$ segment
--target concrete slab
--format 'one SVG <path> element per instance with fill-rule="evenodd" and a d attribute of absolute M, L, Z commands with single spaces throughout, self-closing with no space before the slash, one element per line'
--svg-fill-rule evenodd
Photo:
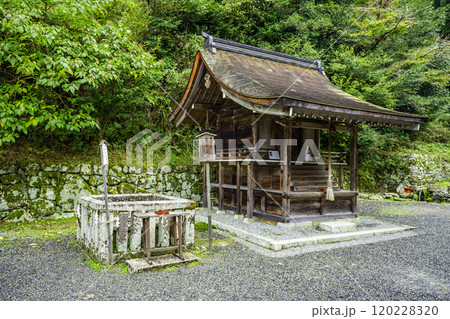
<path fill-rule="evenodd" d="M 319 227 L 323 230 L 328 231 L 335 233 L 340 232 L 346 232 L 351 231 L 356 229 L 356 224 L 352 222 L 342 221 L 333 221 L 329 222 L 324 222 L 320 223 Z"/>
<path fill-rule="evenodd" d="M 157 256 L 151 258 L 152 264 L 149 264 L 146 260 L 142 259 L 135 259 L 127 260 L 126 263 L 127 264 L 129 273 L 133 274 L 139 271 L 143 271 L 171 266 L 186 263 L 197 261 L 198 257 L 190 253 L 183 253 L 184 260 L 182 260 L 178 257 L 176 255 L 170 254 L 165 255 Z"/>
<path fill-rule="evenodd" d="M 277 223 L 277 227 L 286 228 L 309 228 L 313 227 L 313 222 L 299 222 L 297 223 Z"/>
<path fill-rule="evenodd" d="M 367 227 L 357 227 L 350 231 L 339 233 L 333 233 L 325 231 L 318 231 L 310 227 L 303 227 L 296 228 L 272 226 L 267 225 L 265 231 L 261 231 L 261 227 L 256 224 L 266 224 L 262 223 L 245 224 L 245 221 L 236 221 L 234 218 L 218 220 L 217 218 L 212 220 L 217 229 L 230 233 L 248 242 L 270 250 L 275 252 L 292 248 L 327 244 L 331 244 L 348 241 L 352 241 L 370 237 L 381 236 L 398 233 L 414 230 L 414 227 L 403 225 L 395 225 L 384 223 L 379 223 L 370 219 L 364 221 L 357 224 L 368 224 Z M 290 238 L 282 239 L 284 238 L 277 239 L 284 232 L 290 232 Z M 200 214 L 195 217 L 199 221 L 206 221 L 205 217 Z M 377 223 L 377 227 L 373 227 L 369 225 L 370 223 Z M 273 230 L 272 233 L 268 230 Z"/>

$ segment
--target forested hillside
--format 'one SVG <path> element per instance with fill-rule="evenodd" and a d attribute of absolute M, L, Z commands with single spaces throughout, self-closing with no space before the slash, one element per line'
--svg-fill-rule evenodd
<path fill-rule="evenodd" d="M 87 159 L 97 156 L 98 141 L 105 138 L 117 152 L 113 160 L 124 160 L 120 150 L 125 150 L 125 141 L 144 128 L 169 134 L 175 147 L 174 163 L 188 162 L 192 138 L 197 134 L 194 127 L 175 128 L 168 120 L 170 113 L 183 94 L 190 72 L 195 52 L 204 45 L 201 30 L 218 37 L 307 58 L 322 59 L 327 77 L 341 89 L 359 98 L 387 108 L 428 116 L 429 120 L 418 132 L 364 127 L 359 137 L 361 182 L 376 189 L 378 180 L 386 179 L 402 163 L 397 154 L 404 152 L 420 152 L 438 154 L 449 160 L 450 94 L 450 50 L 447 39 L 450 33 L 449 6 L 446 0 L 314 0 L 150 0 L 146 1 L 130 0 L 3 0 L 0 4 L 0 155 L 2 163 L 31 159 Z M 347 151 L 349 136 L 337 134 L 332 148 L 337 151 Z"/>

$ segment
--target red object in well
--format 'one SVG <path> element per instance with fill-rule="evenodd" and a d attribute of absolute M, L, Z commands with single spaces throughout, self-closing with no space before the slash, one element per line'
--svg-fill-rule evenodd
<path fill-rule="evenodd" d="M 155 214 L 160 215 L 168 215 L 169 213 L 169 211 L 155 211 Z"/>
<path fill-rule="evenodd" d="M 412 187 L 402 187 L 404 188 L 404 192 L 407 193 L 411 193 L 412 189 Z"/>

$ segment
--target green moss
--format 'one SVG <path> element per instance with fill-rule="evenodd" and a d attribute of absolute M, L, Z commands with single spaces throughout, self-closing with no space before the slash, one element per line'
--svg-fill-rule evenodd
<path fill-rule="evenodd" d="M 450 187 L 450 181 L 443 181 L 441 182 L 436 184 L 436 186 L 441 187 Z"/>
<path fill-rule="evenodd" d="M 197 205 L 195 202 L 191 202 L 190 205 L 186 206 L 185 209 L 190 210 L 194 209 L 198 206 Z"/>
<path fill-rule="evenodd" d="M 19 219 L 25 214 L 25 210 L 21 209 L 17 209 L 9 212 L 6 217 L 6 220 L 10 220 Z"/>
<path fill-rule="evenodd" d="M 28 196 L 27 189 L 24 184 L 16 184 L 10 186 L 6 189 L 5 190 L 3 196 L 5 200 L 9 203 L 16 203 L 27 199 Z"/>
<path fill-rule="evenodd" d="M 154 271 L 158 272 L 161 271 L 171 271 L 175 270 L 179 268 L 179 265 L 173 265 L 175 266 L 164 267 L 166 268 L 161 268 L 153 270 Z"/>
<path fill-rule="evenodd" d="M 208 223 L 204 222 L 196 222 L 194 226 L 196 231 L 201 232 L 203 232 L 208 231 Z M 212 225 L 212 229 L 216 229 L 216 227 L 213 223 Z"/>
<path fill-rule="evenodd" d="M 85 264 L 92 268 L 92 269 L 97 270 L 104 269 L 105 266 L 102 265 L 98 263 L 96 263 L 90 259 L 88 259 Z"/>
<path fill-rule="evenodd" d="M 17 238 L 25 238 L 30 237 L 39 240 L 57 240 L 65 236 L 75 236 L 76 232 L 76 217 L 72 217 L 70 218 L 60 218 L 37 220 L 30 222 L 26 221 L 18 222 L 14 222 L 0 223 L 0 235 L 5 240 Z M 18 218 L 22 216 L 25 212 L 25 210 L 17 210 L 8 215 L 8 217 L 14 216 Z"/>
<path fill-rule="evenodd" d="M 7 185 L 15 184 L 20 182 L 21 180 L 21 176 L 16 174 L 6 174 L 8 175 L 4 175 L 0 176 L 0 180 L 2 184 Z"/>
<path fill-rule="evenodd" d="M 119 189 L 121 193 L 126 194 L 130 194 L 134 192 L 134 190 L 135 186 L 129 183 L 122 183 L 118 185 L 118 189 Z"/>
<path fill-rule="evenodd" d="M 201 263 L 200 261 L 196 261 L 188 263 L 188 266 L 193 266 L 197 265 Z"/>

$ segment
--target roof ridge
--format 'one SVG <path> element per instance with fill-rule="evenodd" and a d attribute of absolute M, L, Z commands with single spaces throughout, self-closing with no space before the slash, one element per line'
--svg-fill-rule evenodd
<path fill-rule="evenodd" d="M 203 31 L 200 33 L 205 39 L 204 44 L 204 48 L 206 48 L 213 54 L 215 54 L 217 49 L 246 55 L 275 61 L 295 65 L 320 71 L 324 75 L 324 70 L 321 64 L 321 59 L 315 60 L 303 58 L 279 52 L 261 48 L 227 40 L 212 36 Z"/>

